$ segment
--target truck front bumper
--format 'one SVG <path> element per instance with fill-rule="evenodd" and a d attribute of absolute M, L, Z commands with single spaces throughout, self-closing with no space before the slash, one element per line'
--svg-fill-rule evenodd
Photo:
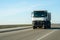
<path fill-rule="evenodd" d="M 33 21 L 32 25 L 33 23 L 33 27 L 34 26 L 40 27 L 44 25 L 46 21 Z"/>

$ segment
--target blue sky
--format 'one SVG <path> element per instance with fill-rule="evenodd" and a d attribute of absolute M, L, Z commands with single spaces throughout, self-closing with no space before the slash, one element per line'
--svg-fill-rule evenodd
<path fill-rule="evenodd" d="M 51 12 L 51 18 L 52 16 L 51 20 L 52 18 L 51 22 L 54 23 L 60 23 L 60 0 L 0 0 L 0 25 L 11 24 L 31 24 L 32 22 L 31 15 L 32 11 L 37 10 L 48 10 L 48 12 Z"/>

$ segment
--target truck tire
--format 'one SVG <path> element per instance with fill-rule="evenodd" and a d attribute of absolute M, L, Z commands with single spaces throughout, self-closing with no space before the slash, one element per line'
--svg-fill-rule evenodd
<path fill-rule="evenodd" d="M 51 27 L 51 23 L 52 22 L 48 21 L 44 24 L 44 29 L 50 29 Z"/>
<path fill-rule="evenodd" d="M 44 29 L 47 29 L 47 25 L 44 25 Z"/>
<path fill-rule="evenodd" d="M 49 30 L 51 27 L 51 23 L 52 22 L 48 21 L 48 26 L 47 24 Z"/>
<path fill-rule="evenodd" d="M 36 29 L 38 27 L 34 26 L 33 25 L 33 29 Z"/>
<path fill-rule="evenodd" d="M 45 21 L 44 25 L 44 29 L 47 29 L 47 21 Z"/>
<path fill-rule="evenodd" d="M 42 28 L 42 26 L 39 26 L 39 28 Z"/>

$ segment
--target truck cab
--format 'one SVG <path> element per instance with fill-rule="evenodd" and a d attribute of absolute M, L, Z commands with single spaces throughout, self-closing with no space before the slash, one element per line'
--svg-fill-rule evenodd
<path fill-rule="evenodd" d="M 48 12 L 44 10 L 40 11 L 33 11 L 32 14 L 32 23 L 33 29 L 36 29 L 37 27 L 42 28 L 43 26 L 44 29 L 51 28 L 51 13 Z"/>

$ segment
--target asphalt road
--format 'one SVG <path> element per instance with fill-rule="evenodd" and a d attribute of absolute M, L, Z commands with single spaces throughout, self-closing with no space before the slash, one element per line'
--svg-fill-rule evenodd
<path fill-rule="evenodd" d="M 56 25 L 58 26 L 55 25 L 54 27 L 53 25 L 51 29 L 37 29 L 33 30 L 32 28 L 23 30 L 14 31 L 10 32 L 0 33 L 0 40 L 60 40 L 60 26 Z"/>

